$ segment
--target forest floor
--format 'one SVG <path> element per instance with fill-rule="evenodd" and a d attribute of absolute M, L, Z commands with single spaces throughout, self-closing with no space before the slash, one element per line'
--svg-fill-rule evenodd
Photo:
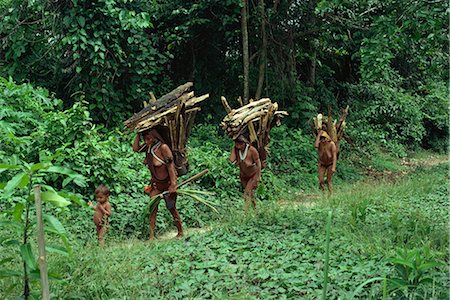
<path fill-rule="evenodd" d="M 413 252 L 418 260 L 406 264 L 413 275 L 431 278 L 431 282 L 406 286 L 402 291 L 406 297 L 422 296 L 426 299 L 448 299 L 448 271 L 444 264 L 437 264 L 421 273 L 413 265 L 420 260 L 425 264 L 448 261 L 448 157 L 436 155 L 404 161 L 405 169 L 394 174 L 374 175 L 357 182 L 336 187 L 334 194 L 328 197 L 319 192 L 299 193 L 289 199 L 282 199 L 277 202 L 260 202 L 256 211 L 238 211 L 225 222 L 209 225 L 202 228 L 186 228 L 186 237 L 181 240 L 173 239 L 174 231 L 165 232 L 155 241 L 144 241 L 136 239 L 120 240 L 110 239 L 103 250 L 93 243 L 73 245 L 74 257 L 53 255 L 49 257 L 49 270 L 63 275 L 64 280 L 51 281 L 52 297 L 60 299 L 309 299 L 320 299 L 323 293 L 326 243 L 326 220 L 330 211 L 333 215 L 330 237 L 330 253 L 327 294 L 328 299 L 351 299 L 355 296 L 365 299 L 381 299 L 384 293 L 400 294 L 391 287 L 383 288 L 382 277 L 391 280 L 401 277 L 399 271 L 402 252 L 410 259 Z M 0 291 L 7 286 L 4 280 L 0 280 Z M 358 286 L 372 279 L 370 283 L 357 290 Z"/>

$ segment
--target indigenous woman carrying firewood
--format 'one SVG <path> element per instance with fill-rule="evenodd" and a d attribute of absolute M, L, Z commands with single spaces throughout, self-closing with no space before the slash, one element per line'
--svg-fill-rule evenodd
<path fill-rule="evenodd" d="M 329 135 L 323 130 L 319 130 L 316 140 L 315 145 L 318 151 L 318 168 L 319 186 L 322 191 L 324 191 L 324 175 L 327 170 L 327 183 L 328 189 L 331 194 L 332 190 L 332 176 L 336 170 L 337 152 L 337 148 L 335 144 L 331 139 Z"/>
<path fill-rule="evenodd" d="M 261 169 L 266 166 L 269 147 L 270 135 L 270 131 L 273 126 L 280 124 L 280 118 L 288 114 L 284 111 L 278 111 L 278 104 L 273 102 L 268 98 L 253 101 L 252 98 L 248 104 L 236 109 L 231 109 L 225 97 L 221 97 L 222 102 L 228 114 L 223 120 L 221 125 L 229 137 L 233 139 L 234 145 L 229 158 L 229 160 L 239 166 L 240 170 L 240 179 L 244 189 L 244 198 L 248 206 L 251 203 L 255 209 L 256 207 L 254 192 L 258 185 L 261 175 Z"/>
<path fill-rule="evenodd" d="M 177 177 L 187 173 L 188 165 L 186 146 L 187 140 L 193 125 L 196 113 L 201 109 L 196 104 L 208 98 L 208 93 L 199 97 L 194 96 L 194 92 L 189 90 L 193 85 L 192 81 L 178 87 L 157 100 L 151 93 L 150 104 L 145 106 L 142 110 L 123 123 L 129 129 L 136 130 L 137 134 L 133 144 L 133 151 L 147 153 L 144 163 L 149 169 L 151 173 L 150 185 L 144 189 L 150 196 L 149 210 L 150 216 L 150 239 L 154 239 L 155 233 L 156 218 L 160 196 L 164 198 L 167 207 L 172 215 L 175 225 L 178 230 L 177 238 L 183 237 L 183 229 L 180 216 L 176 208 L 177 188 Z M 206 172 L 193 176 L 197 178 Z M 141 145 L 141 133 L 144 143 Z"/>
<path fill-rule="evenodd" d="M 151 173 L 150 188 L 149 195 L 152 197 L 165 192 L 169 193 L 164 195 L 166 206 L 172 215 L 174 223 L 178 231 L 177 237 L 180 238 L 183 236 L 183 230 L 180 216 L 176 208 L 176 198 L 177 176 L 175 166 L 171 149 L 170 149 L 156 129 L 152 129 L 144 132 L 143 134 L 144 144 L 140 144 L 140 135 L 138 132 L 133 144 L 133 151 L 138 152 L 146 152 L 146 157 L 144 162 L 148 167 Z M 150 216 L 150 240 L 154 239 L 154 232 L 156 224 L 156 217 L 158 209 L 156 205 Z"/>
<path fill-rule="evenodd" d="M 261 163 L 260 159 L 259 154 L 256 148 L 251 145 L 244 135 L 240 135 L 235 139 L 233 148 L 230 155 L 229 159 L 233 164 L 239 165 L 240 171 L 240 180 L 242 185 L 244 189 L 244 198 L 247 205 L 252 204 L 255 209 L 256 207 L 256 203 L 254 195 L 254 191 L 257 187 L 259 183 L 261 175 Z"/>
<path fill-rule="evenodd" d="M 323 114 L 318 114 L 314 119 L 314 131 L 316 135 L 315 147 L 318 151 L 318 168 L 319 188 L 324 192 L 325 176 L 325 172 L 327 173 L 326 180 L 329 193 L 331 193 L 333 188 L 332 183 L 332 177 L 336 170 L 336 164 L 339 154 L 339 149 L 340 141 L 344 136 L 344 131 L 346 124 L 345 119 L 348 113 L 348 105 L 342 112 L 340 119 L 337 125 L 332 119 L 331 107 L 328 107 L 328 115 L 325 121 Z"/>

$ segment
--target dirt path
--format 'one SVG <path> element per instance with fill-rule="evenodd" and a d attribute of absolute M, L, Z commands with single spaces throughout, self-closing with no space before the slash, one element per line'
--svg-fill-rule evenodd
<path fill-rule="evenodd" d="M 411 158 L 403 159 L 401 163 L 406 169 L 402 171 L 392 172 L 394 171 L 379 171 L 367 170 L 366 178 L 358 183 L 364 183 L 384 180 L 382 181 L 394 182 L 409 174 L 413 173 L 418 168 L 430 168 L 445 163 L 449 166 L 450 161 L 448 156 L 444 155 L 433 154 L 425 158 Z M 325 196 L 319 191 L 305 194 L 300 192 L 295 192 L 295 199 L 281 199 L 276 202 L 282 207 L 296 208 L 300 206 L 305 207 L 313 207 Z"/>
<path fill-rule="evenodd" d="M 184 234 L 185 234 L 184 238 L 191 236 L 191 235 L 202 234 L 211 230 L 211 227 L 209 226 L 205 226 L 207 227 L 197 228 L 184 228 Z M 171 230 L 166 232 L 161 235 L 157 236 L 157 240 L 161 240 L 160 241 L 175 239 L 176 234 L 177 236 L 177 231 L 175 230 Z"/>
<path fill-rule="evenodd" d="M 407 170 L 396 172 L 387 171 L 375 173 L 375 172 L 368 174 L 368 177 L 360 182 L 361 184 L 371 180 L 371 182 L 380 180 L 395 181 L 410 173 L 414 172 L 419 167 L 431 168 L 431 167 L 445 163 L 449 164 L 449 157 L 442 155 L 430 155 L 432 156 L 422 159 L 403 159 L 401 164 L 407 168 Z M 281 199 L 276 202 L 280 207 L 294 209 L 298 207 L 314 207 L 324 197 L 321 192 L 317 191 L 317 192 L 304 193 L 298 192 L 295 193 L 295 200 Z M 185 238 L 193 235 L 202 234 L 211 231 L 211 226 L 207 226 L 202 228 L 184 228 L 185 232 Z M 177 234 L 177 230 L 171 230 L 157 236 L 157 241 L 165 241 L 174 239 Z"/>

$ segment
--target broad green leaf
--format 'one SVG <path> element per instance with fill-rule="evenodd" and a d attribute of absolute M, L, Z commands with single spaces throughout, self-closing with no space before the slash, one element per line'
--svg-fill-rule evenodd
<path fill-rule="evenodd" d="M 15 206 L 12 214 L 15 221 L 20 222 L 21 220 L 22 213 L 24 208 L 24 204 L 19 202 Z"/>
<path fill-rule="evenodd" d="M 65 256 L 69 256 L 69 252 L 64 248 L 59 246 L 53 245 L 46 245 L 46 247 L 45 248 L 48 253 L 57 253 Z"/>
<path fill-rule="evenodd" d="M 57 173 L 69 176 L 74 176 L 79 175 L 79 174 L 71 170 L 71 169 L 59 166 L 52 166 L 45 170 L 46 172 Z"/>
<path fill-rule="evenodd" d="M 0 170 L 5 169 L 17 169 L 21 167 L 17 165 L 1 164 L 0 165 Z"/>
<path fill-rule="evenodd" d="M 87 185 L 85 178 L 83 176 L 79 175 L 74 177 L 74 181 L 72 181 L 80 187 L 86 187 Z"/>
<path fill-rule="evenodd" d="M 64 179 L 62 183 L 62 186 L 63 188 L 67 186 L 67 184 L 69 184 L 73 179 L 72 177 L 68 177 Z"/>
<path fill-rule="evenodd" d="M 86 201 L 83 201 L 83 199 L 81 195 L 77 194 L 62 192 L 61 192 L 58 194 L 67 199 L 69 199 L 73 202 L 78 204 L 79 205 L 84 207 L 88 207 L 88 205 Z"/>
<path fill-rule="evenodd" d="M 51 165 L 50 163 L 46 162 L 40 162 L 42 163 L 33 164 L 31 167 L 31 171 L 36 171 L 44 169 L 48 169 Z"/>
<path fill-rule="evenodd" d="M 66 235 L 66 231 L 64 227 L 60 221 L 55 217 L 51 215 L 44 214 L 43 217 L 44 220 L 47 221 L 47 225 L 56 233 L 57 233 L 60 235 Z"/>
<path fill-rule="evenodd" d="M 78 23 L 81 27 L 84 27 L 85 25 L 85 18 L 83 16 L 79 16 L 77 19 Z"/>
<path fill-rule="evenodd" d="M 34 280 L 39 280 L 40 278 L 40 270 L 38 269 L 34 270 L 33 269 L 30 273 L 30 278 Z M 52 272 L 48 272 L 48 278 L 51 280 L 63 280 L 63 278 L 59 274 Z M 40 299 L 38 296 L 36 299 Z"/>
<path fill-rule="evenodd" d="M 417 269 L 423 272 L 431 268 L 434 268 L 443 265 L 443 263 L 434 261 L 429 261 L 431 262 L 428 262 L 419 266 Z"/>
<path fill-rule="evenodd" d="M 28 174 L 24 172 L 16 174 L 11 180 L 9 180 L 4 190 L 8 194 L 12 192 L 16 187 L 21 188 L 25 187 L 29 182 L 30 179 Z"/>
<path fill-rule="evenodd" d="M 356 288 L 353 292 L 353 294 L 350 299 L 352 299 L 356 297 L 363 289 L 366 285 L 373 282 L 380 281 L 384 280 L 384 277 L 376 277 L 369 279 L 364 282 L 357 287 Z"/>
<path fill-rule="evenodd" d="M 71 202 L 62 197 L 56 193 L 52 191 L 46 191 L 41 193 L 41 198 L 43 202 L 46 202 L 51 203 L 56 206 L 59 207 L 65 207 L 71 204 Z"/>
<path fill-rule="evenodd" d="M 20 246 L 20 250 L 22 258 L 26 264 L 28 267 L 29 265 L 30 270 L 34 270 L 38 268 L 37 264 L 36 259 L 33 255 L 32 251 L 31 246 L 28 242 L 27 244 L 23 244 Z"/>
<path fill-rule="evenodd" d="M 56 191 L 53 187 L 48 185 L 42 184 L 41 187 L 45 188 L 45 190 L 54 192 L 55 194 L 56 192 Z"/>
<path fill-rule="evenodd" d="M 68 236 L 62 235 L 61 234 L 61 238 L 63 242 L 65 247 L 68 252 L 68 253 L 71 257 L 73 253 L 72 250 L 71 246 L 67 237 Z"/>

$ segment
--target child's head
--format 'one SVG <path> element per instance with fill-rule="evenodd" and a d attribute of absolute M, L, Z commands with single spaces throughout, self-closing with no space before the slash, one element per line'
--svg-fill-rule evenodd
<path fill-rule="evenodd" d="M 95 195 L 96 199 L 99 203 L 103 203 L 107 201 L 110 194 L 108 187 L 102 184 L 100 185 L 99 185 L 95 191 Z"/>

